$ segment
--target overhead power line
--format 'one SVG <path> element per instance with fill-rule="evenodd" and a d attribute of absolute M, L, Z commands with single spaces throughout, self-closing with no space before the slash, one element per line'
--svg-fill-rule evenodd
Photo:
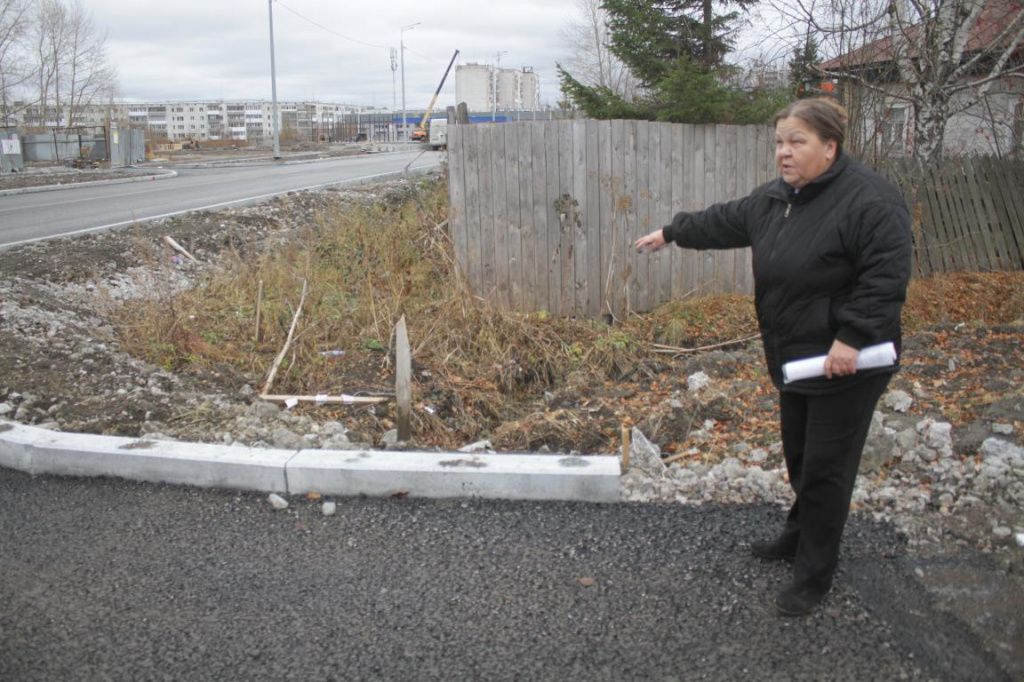
<path fill-rule="evenodd" d="M 375 44 L 366 42 L 340 33 L 300 13 L 279 0 L 273 0 L 284 9 L 301 19 L 335 36 L 345 40 L 370 47 L 384 49 L 390 49 L 389 46 Z"/>

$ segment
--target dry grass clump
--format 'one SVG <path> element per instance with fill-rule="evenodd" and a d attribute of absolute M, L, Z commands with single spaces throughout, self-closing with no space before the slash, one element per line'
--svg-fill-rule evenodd
<path fill-rule="evenodd" d="M 435 441 L 456 442 L 526 412 L 515 401 L 560 384 L 568 373 L 580 369 L 617 378 L 631 371 L 647 349 L 630 330 L 612 329 L 599 322 L 559 319 L 543 313 L 526 315 L 499 310 L 471 293 L 456 266 L 446 225 L 447 189 L 443 182 L 425 182 L 403 200 L 354 207 L 318 217 L 286 245 L 248 260 L 231 255 L 204 285 L 175 297 L 161 297 L 123 310 L 122 341 L 134 352 L 171 370 L 227 366 L 260 383 L 283 345 L 306 279 L 309 291 L 290 352 L 277 375 L 273 392 L 298 394 L 385 393 L 392 390 L 391 353 L 393 326 L 405 314 L 413 351 L 417 394 L 433 411 L 417 411 L 420 431 L 431 433 Z M 264 291 L 259 342 L 255 337 L 257 291 L 262 280 Z"/>

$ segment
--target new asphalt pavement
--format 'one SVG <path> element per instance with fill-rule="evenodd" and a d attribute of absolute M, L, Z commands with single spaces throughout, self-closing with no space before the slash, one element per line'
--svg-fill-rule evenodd
<path fill-rule="evenodd" d="M 37 477 L 0 468 L 0 680 L 288 679 L 363 680 L 785 680 L 1008 679 L 971 634 L 951 617 L 933 609 L 907 561 L 901 541 L 889 528 L 858 519 L 850 521 L 837 585 L 821 610 L 803 620 L 775 616 L 771 598 L 787 577 L 787 564 L 761 562 L 748 555 L 749 540 L 770 535 L 782 523 L 783 510 L 762 506 L 739 507 L 356 498 L 337 499 L 337 515 L 322 517 L 320 502 L 294 497 L 288 510 L 274 512 L 263 494 L 134 483 L 120 480 Z"/>

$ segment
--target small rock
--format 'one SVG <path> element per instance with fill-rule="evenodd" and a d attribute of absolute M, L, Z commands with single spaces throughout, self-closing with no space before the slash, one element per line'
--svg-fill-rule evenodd
<path fill-rule="evenodd" d="M 1011 529 L 1007 527 L 1003 526 L 997 526 L 992 531 L 994 536 L 999 539 L 1002 540 L 1008 539 L 1013 533 Z"/>
<path fill-rule="evenodd" d="M 992 437 L 987 439 L 983 442 L 979 452 L 985 461 L 992 460 L 1000 460 L 1011 466 L 1015 462 L 1024 460 L 1024 448 L 1003 440 Z"/>
<path fill-rule="evenodd" d="M 992 432 L 1001 435 L 1012 435 L 1014 431 L 1014 426 L 1011 424 L 997 423 L 993 423 L 991 427 Z"/>
<path fill-rule="evenodd" d="M 901 390 L 892 390 L 887 393 L 883 399 L 883 404 L 888 408 L 896 412 L 905 413 L 913 405 L 913 398 L 907 393 Z"/>
<path fill-rule="evenodd" d="M 8 403 L 0 403 L 0 416 L 5 416 L 9 414 L 14 411 L 14 407 Z"/>
<path fill-rule="evenodd" d="M 271 438 L 274 447 L 285 449 L 294 449 L 296 450 L 305 448 L 307 444 L 305 440 L 297 434 L 285 428 L 278 428 L 273 431 Z"/>
<path fill-rule="evenodd" d="M 288 508 L 288 502 L 283 498 L 276 494 L 272 493 L 268 496 L 268 500 L 274 510 L 283 510 Z"/>
<path fill-rule="evenodd" d="M 913 428 L 908 428 L 904 430 L 897 432 L 894 437 L 895 444 L 901 451 L 906 452 L 914 449 L 918 443 L 918 436 L 916 432 Z"/>
<path fill-rule="evenodd" d="M 760 463 L 766 461 L 768 457 L 768 453 L 765 449 L 761 448 L 756 448 L 751 450 L 747 456 L 747 461 L 755 463 Z"/>
<path fill-rule="evenodd" d="M 659 478 L 663 476 L 665 471 L 665 466 L 661 458 L 660 448 L 649 441 L 639 428 L 635 427 L 632 430 L 632 437 L 630 449 L 630 458 L 631 466 L 654 478 Z"/>
<path fill-rule="evenodd" d="M 383 434 L 380 443 L 382 447 L 387 448 L 394 447 L 398 442 L 398 433 L 397 429 L 391 429 Z"/>
<path fill-rule="evenodd" d="M 708 375 L 702 371 L 701 371 L 687 377 L 687 385 L 688 389 L 691 393 L 695 393 L 708 386 L 710 379 Z"/>
<path fill-rule="evenodd" d="M 322 512 L 323 516 L 333 516 L 336 512 L 336 503 L 332 501 L 325 501 L 322 505 Z"/>
<path fill-rule="evenodd" d="M 1020 547 L 1024 547 L 1024 532 L 1015 534 L 1015 538 L 1016 544 Z"/>
<path fill-rule="evenodd" d="M 348 429 L 341 422 L 335 421 L 329 421 L 321 424 L 321 433 L 325 436 L 342 436 L 347 440 Z"/>
<path fill-rule="evenodd" d="M 952 425 L 946 422 L 938 422 L 933 419 L 930 418 L 919 421 L 916 427 L 917 432 L 922 435 L 925 445 L 937 451 L 943 456 L 948 457 L 952 455 L 953 444 L 951 435 L 952 429 Z"/>

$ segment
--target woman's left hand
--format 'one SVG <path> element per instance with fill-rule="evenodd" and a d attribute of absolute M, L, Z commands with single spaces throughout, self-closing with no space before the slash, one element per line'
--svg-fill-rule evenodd
<path fill-rule="evenodd" d="M 826 377 L 830 379 L 834 377 L 853 375 L 856 371 L 856 364 L 859 353 L 857 349 L 847 345 L 838 340 L 834 340 L 833 344 L 825 360 L 824 368 Z"/>

